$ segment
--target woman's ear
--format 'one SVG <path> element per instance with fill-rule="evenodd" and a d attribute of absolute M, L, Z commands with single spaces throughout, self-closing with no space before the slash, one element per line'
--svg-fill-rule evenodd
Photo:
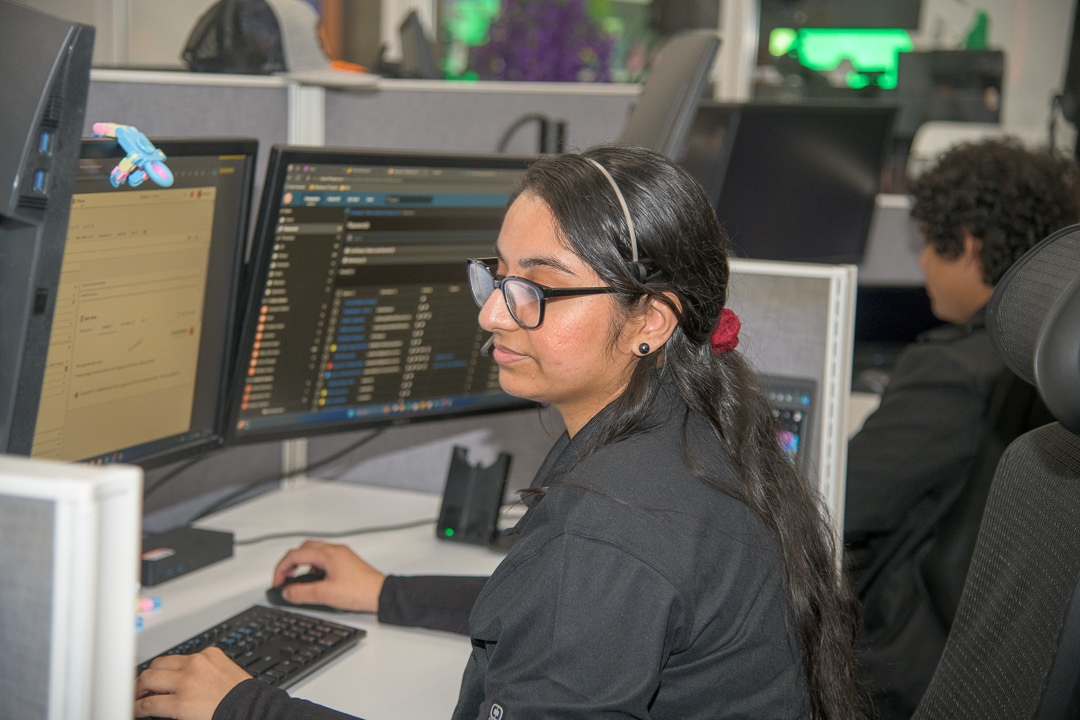
<path fill-rule="evenodd" d="M 649 354 L 641 352 L 642 344 L 648 345 L 650 353 L 660 349 L 668 340 L 678 324 L 679 320 L 676 308 L 681 312 L 681 304 L 678 298 L 672 293 L 663 293 L 665 300 L 655 296 L 648 297 L 642 313 L 634 325 L 635 330 L 630 334 L 628 346 L 631 352 L 636 355 Z"/>

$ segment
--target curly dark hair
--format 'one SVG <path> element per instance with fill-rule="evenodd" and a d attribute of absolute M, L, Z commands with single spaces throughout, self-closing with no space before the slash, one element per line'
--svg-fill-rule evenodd
<path fill-rule="evenodd" d="M 728 280 L 727 239 L 703 190 L 688 174 L 662 155 L 640 148 L 599 146 L 578 154 L 545 157 L 529 167 L 518 193 L 529 193 L 542 200 L 556 218 L 557 230 L 569 248 L 595 270 L 628 315 L 641 306 L 643 296 L 662 298 L 668 292 L 679 298 L 678 325 L 661 351 L 638 358 L 627 388 L 610 406 L 595 445 L 603 447 L 635 432 L 664 382 L 671 381 L 688 406 L 707 419 L 734 464 L 741 479 L 741 499 L 765 521 L 779 549 L 790 616 L 800 652 L 809 698 L 808 718 L 812 720 L 857 720 L 863 716 L 862 700 L 855 683 L 854 652 L 858 608 L 846 581 L 838 574 L 828 516 L 816 491 L 788 460 L 775 440 L 777 428 L 767 399 L 740 351 L 714 353 L 709 340 L 727 300 Z M 588 160 L 598 161 L 618 182 L 632 217 L 641 254 L 647 264 L 648 278 L 636 277 L 629 267 L 631 249 L 623 213 L 605 178 Z M 683 454 L 694 473 L 704 482 L 727 493 L 728 485 L 694 460 L 684 436 Z"/>
<path fill-rule="evenodd" d="M 942 155 L 935 167 L 910 182 L 909 188 L 914 200 L 911 216 L 922 223 L 925 240 L 944 256 L 954 258 L 962 254 L 965 231 L 982 242 L 983 281 L 995 286 L 1007 269 L 1029 249 L 1056 230 L 1080 221 L 1080 168 L 1071 158 L 1049 149 L 1032 150 L 1024 148 L 1016 139 L 994 139 L 957 145 Z"/>

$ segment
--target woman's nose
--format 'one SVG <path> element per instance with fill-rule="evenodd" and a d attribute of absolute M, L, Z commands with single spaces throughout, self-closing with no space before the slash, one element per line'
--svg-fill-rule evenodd
<path fill-rule="evenodd" d="M 516 328 L 517 324 L 510 312 L 503 293 L 500 289 L 495 289 L 481 307 L 479 315 L 479 324 L 486 331 L 493 332 L 497 330 L 507 330 Z"/>

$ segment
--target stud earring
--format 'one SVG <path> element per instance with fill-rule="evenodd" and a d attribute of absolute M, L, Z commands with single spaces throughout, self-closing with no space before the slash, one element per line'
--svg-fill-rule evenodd
<path fill-rule="evenodd" d="M 638 347 L 639 352 L 643 356 L 648 355 L 651 349 L 648 343 L 642 342 Z"/>

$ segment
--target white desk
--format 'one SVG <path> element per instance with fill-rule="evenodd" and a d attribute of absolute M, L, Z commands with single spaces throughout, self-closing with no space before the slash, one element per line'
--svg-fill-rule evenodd
<path fill-rule="evenodd" d="M 456 701 L 462 673 L 471 650 L 467 637 L 425 630 L 380 625 L 372 614 L 308 613 L 367 630 L 368 636 L 346 654 L 290 688 L 290 693 L 370 720 L 449 717 Z M 233 531 L 238 541 L 271 532 L 298 530 L 329 532 L 437 517 L 441 499 L 438 495 L 343 484 L 312 482 L 293 489 L 269 493 L 200 521 L 203 527 Z M 144 628 L 137 639 L 140 662 L 256 603 L 265 604 L 264 590 L 271 584 L 273 567 L 287 550 L 300 544 L 304 538 L 286 538 L 238 547 L 232 558 L 143 591 L 143 597 L 161 597 L 162 609 L 144 614 Z M 485 548 L 436 540 L 433 523 L 418 528 L 356 536 L 334 541 L 348 544 L 378 569 L 397 574 L 490 574 L 504 555 Z"/>

